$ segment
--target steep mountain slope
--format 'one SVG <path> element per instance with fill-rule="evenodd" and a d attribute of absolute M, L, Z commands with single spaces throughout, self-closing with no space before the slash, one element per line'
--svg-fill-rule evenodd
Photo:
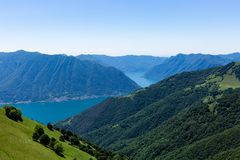
<path fill-rule="evenodd" d="M 192 54 L 188 55 L 182 54 L 178 54 L 177 56 L 173 56 L 168 59 L 163 63 L 159 65 L 155 66 L 146 73 L 145 76 L 146 78 L 156 80 L 161 80 L 168 77 L 173 75 L 179 73 L 186 71 L 192 71 L 205 69 L 218 66 L 222 66 L 233 61 L 232 59 L 225 58 L 228 56 L 221 56 L 198 54 Z"/>
<path fill-rule="evenodd" d="M 220 57 L 228 59 L 233 61 L 236 62 L 240 61 L 240 53 L 238 52 L 236 52 L 234 53 L 222 55 L 219 55 Z"/>
<path fill-rule="evenodd" d="M 127 77 L 120 71 L 112 67 L 104 67 L 98 64 L 87 61 L 81 61 L 74 57 L 62 55 L 46 55 L 38 53 L 31 53 L 23 51 L 18 51 L 11 53 L 0 53 L 0 102 L 8 102 L 31 101 L 54 100 L 58 99 L 62 100 L 67 99 L 74 99 L 88 97 L 110 95 L 116 95 L 128 93 L 138 88 L 138 85 Z"/>
<path fill-rule="evenodd" d="M 22 122 L 16 122 L 12 120 L 7 118 L 3 109 L 0 109 L 0 145 L 1 143 L 0 152 L 0 159 L 3 160 L 45 160 L 49 159 L 54 160 L 72 160 L 75 158 L 83 160 L 96 159 L 90 155 L 70 145 L 66 142 L 61 142 L 63 145 L 65 151 L 64 152 L 65 158 L 59 156 L 52 150 L 32 140 L 32 134 L 37 123 L 24 117 Z M 43 126 L 45 132 L 52 137 L 54 137 L 58 140 L 61 134 L 57 131 L 50 131 L 47 127 Z"/>
<path fill-rule="evenodd" d="M 145 72 L 147 71 L 154 66 L 162 63 L 168 58 L 162 57 L 144 56 L 133 56 L 135 55 L 119 56 L 114 57 L 103 55 L 80 55 L 76 57 L 80 59 L 81 60 L 90 60 L 101 64 L 107 66 L 112 66 L 126 73 L 129 72 Z"/>
<path fill-rule="evenodd" d="M 230 63 L 228 65 L 201 71 L 187 72 L 173 76 L 147 88 L 138 91 L 128 96 L 109 99 L 91 109 L 58 124 L 57 125 L 71 130 L 104 147 L 117 151 L 126 155 L 133 159 L 192 159 L 223 159 L 228 155 L 235 157 L 239 156 L 236 151 L 239 151 L 240 141 L 238 141 L 240 120 L 240 100 L 240 63 Z"/>
<path fill-rule="evenodd" d="M 146 88 L 140 90 L 134 93 L 124 97 L 118 97 L 110 98 L 96 106 L 89 109 L 76 116 L 71 118 L 67 120 L 67 124 L 70 124 L 69 129 L 74 129 L 75 132 L 82 133 L 88 132 L 107 124 L 114 124 L 136 113 L 147 106 L 152 104 L 168 96 L 173 92 L 184 89 L 191 86 L 189 84 L 199 81 L 201 82 L 204 81 L 205 74 L 211 74 L 211 72 L 207 73 L 203 72 L 197 73 L 185 73 L 181 75 L 176 75 L 173 80 L 169 79 L 164 80 L 159 83 Z M 68 128 L 68 125 L 64 126 Z"/>

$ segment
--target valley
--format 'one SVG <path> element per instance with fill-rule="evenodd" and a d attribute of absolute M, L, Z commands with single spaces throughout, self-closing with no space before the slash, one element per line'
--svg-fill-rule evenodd
<path fill-rule="evenodd" d="M 81 100 L 71 100 L 54 98 L 48 101 L 39 101 L 28 103 L 11 103 L 16 107 L 21 110 L 21 113 L 36 123 L 43 125 L 48 125 L 52 122 L 54 128 L 64 134 L 69 131 L 86 140 L 103 148 L 100 153 L 94 153 L 87 148 L 80 146 L 80 150 L 86 152 L 92 156 L 113 156 L 111 159 L 129 159 L 150 160 L 155 159 L 172 160 L 184 158 L 184 160 L 190 160 L 197 156 L 201 155 L 202 160 L 212 157 L 217 160 L 223 159 L 228 153 L 237 158 L 240 145 L 240 141 L 237 140 L 239 127 L 239 114 L 238 103 L 240 88 L 240 63 L 236 62 L 231 62 L 224 66 L 220 63 L 216 66 L 207 57 L 202 55 L 184 55 L 187 60 L 184 64 L 196 70 L 194 71 L 183 71 L 187 68 L 180 68 L 179 72 L 158 82 L 143 77 L 146 72 L 130 72 L 122 73 L 117 71 L 138 88 L 127 93 L 112 96 L 110 95 L 97 98 L 89 98 Z M 194 57 L 196 61 L 207 58 L 207 69 L 201 70 L 198 68 L 201 63 L 197 64 L 197 68 L 193 67 L 191 60 L 192 56 Z M 206 146 L 204 151 L 195 149 L 200 146 Z M 224 63 L 228 60 L 219 58 Z M 212 145 L 218 145 L 217 149 L 213 148 Z M 178 59 L 179 55 L 171 59 Z M 33 101 L 29 97 L 26 101 Z M 221 143 L 217 144 L 221 138 Z M 74 155 L 78 153 L 74 150 Z M 173 60 L 170 60 L 170 66 Z M 210 140 L 211 144 L 207 145 Z"/>
<path fill-rule="evenodd" d="M 145 72 L 127 72 L 125 73 L 126 75 L 127 76 L 134 81 L 140 86 L 143 87 L 147 87 L 155 83 L 156 83 L 156 81 L 149 79 L 145 78 L 144 76 Z"/>
<path fill-rule="evenodd" d="M 0 127 L 0 160 L 240 160 L 240 17 L 240 0 L 152 0 L 71 0 L 31 0 L 0 0 Z"/>

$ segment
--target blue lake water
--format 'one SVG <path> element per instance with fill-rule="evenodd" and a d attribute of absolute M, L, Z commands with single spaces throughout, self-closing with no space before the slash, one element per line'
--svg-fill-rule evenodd
<path fill-rule="evenodd" d="M 92 99 L 81 100 L 75 101 L 53 102 L 40 102 L 24 104 L 14 104 L 14 106 L 15 106 L 21 110 L 24 116 L 28 116 L 27 117 L 47 125 L 48 122 L 52 123 L 63 120 L 79 113 L 101 102 L 107 98 L 94 98 Z"/>
<path fill-rule="evenodd" d="M 125 73 L 125 74 L 139 85 L 142 87 L 146 87 L 151 85 L 152 84 L 156 83 L 155 81 L 144 78 L 144 72 L 132 72 L 134 73 L 129 72 L 127 73 Z"/>
<path fill-rule="evenodd" d="M 23 115 L 27 117 L 37 121 L 44 124 L 47 124 L 48 122 L 53 123 L 60 121 L 75 115 L 101 102 L 107 98 L 105 97 L 100 97 L 102 98 L 97 98 L 82 100 L 74 101 L 54 102 L 39 102 L 33 103 L 13 104 L 22 111 Z M 142 87 L 146 87 L 156 82 L 147 79 L 143 77 L 144 73 L 140 72 L 134 73 L 126 73 L 127 76 L 133 80 Z"/>

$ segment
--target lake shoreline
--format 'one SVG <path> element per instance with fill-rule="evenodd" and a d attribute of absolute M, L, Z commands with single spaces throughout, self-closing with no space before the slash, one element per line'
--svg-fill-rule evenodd
<path fill-rule="evenodd" d="M 10 104 L 12 105 L 19 109 L 20 109 L 23 114 L 23 116 L 29 117 L 30 119 L 35 120 L 43 124 L 51 123 L 55 123 L 76 115 L 100 103 L 108 98 L 109 97 L 101 97 L 97 98 L 93 98 L 81 100 L 73 100 L 58 102 L 43 102 L 23 103 L 17 103 L 19 104 L 14 103 Z M 0 108 L 4 106 L 4 104 L 1 104 Z"/>
<path fill-rule="evenodd" d="M 58 97 L 51 99 L 47 100 L 35 101 L 24 101 L 8 102 L 0 102 L 0 104 L 4 105 L 15 104 L 23 104 L 38 103 L 50 103 L 59 102 L 74 101 L 78 101 L 91 99 L 100 98 L 106 98 L 120 96 L 124 94 L 120 94 L 118 95 L 107 95 L 95 96 L 97 95 L 89 96 L 83 96 L 70 98 L 68 97 L 62 97 L 56 98 Z"/>

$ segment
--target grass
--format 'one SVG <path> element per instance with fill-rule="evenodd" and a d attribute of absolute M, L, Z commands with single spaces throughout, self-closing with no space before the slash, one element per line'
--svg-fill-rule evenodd
<path fill-rule="evenodd" d="M 240 87 L 240 82 L 233 71 L 232 70 L 231 68 L 225 75 L 221 76 L 214 75 L 210 75 L 205 82 L 205 83 L 194 86 L 197 88 L 204 87 L 209 84 L 215 84 L 219 85 L 220 89 L 219 87 L 220 90 L 225 90 L 230 88 L 235 89 Z"/>
<path fill-rule="evenodd" d="M 240 81 L 239 81 L 234 73 L 230 74 L 225 74 L 222 81 L 220 83 L 220 89 L 223 90 L 230 88 L 234 88 L 232 89 L 239 88 L 240 86 Z"/>
<path fill-rule="evenodd" d="M 52 150 L 32 140 L 32 135 L 35 125 L 39 123 L 23 117 L 23 122 L 16 122 L 7 118 L 3 109 L 0 109 L 0 159 L 3 160 L 33 160 L 31 159 L 38 160 L 73 160 L 75 157 L 78 160 L 83 160 L 96 159 L 88 154 L 70 145 L 66 142 L 62 142 L 64 150 L 64 158 L 59 156 Z M 47 127 L 42 125 L 44 129 L 45 133 L 47 133 L 50 137 L 54 137 L 58 140 L 61 134 L 57 131 L 50 131 Z"/>

